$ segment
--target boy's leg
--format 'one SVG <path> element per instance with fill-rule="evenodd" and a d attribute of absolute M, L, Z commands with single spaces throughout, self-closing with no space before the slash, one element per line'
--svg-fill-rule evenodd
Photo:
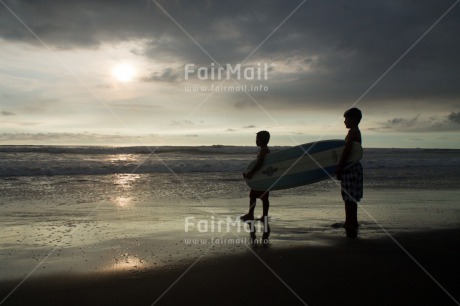
<path fill-rule="evenodd" d="M 263 204 L 263 212 L 262 217 L 268 217 L 269 205 L 269 201 L 268 199 L 264 199 L 262 200 Z"/>
<path fill-rule="evenodd" d="M 358 227 L 357 214 L 357 203 L 355 202 L 348 202 L 348 217 L 349 225 L 353 227 Z"/>
<path fill-rule="evenodd" d="M 358 223 L 357 220 L 357 202 L 347 201 L 345 203 L 345 209 L 346 217 L 345 226 L 346 232 L 348 237 L 353 237 L 353 238 L 357 236 Z"/>
<path fill-rule="evenodd" d="M 356 227 L 357 225 L 357 203 L 355 202 L 349 201 L 345 201 L 345 217 L 346 215 L 345 221 L 345 225 L 349 226 L 353 226 Z"/>
<path fill-rule="evenodd" d="M 249 205 L 249 210 L 248 215 L 253 216 L 254 216 L 254 212 L 256 205 L 257 198 L 250 198 Z"/>
<path fill-rule="evenodd" d="M 344 202 L 345 214 L 345 227 L 349 225 L 350 223 L 350 214 L 351 216 L 350 212 L 349 205 L 348 203 L 350 203 L 346 201 Z"/>
<path fill-rule="evenodd" d="M 250 230 L 251 243 L 255 243 L 256 239 L 256 231 L 254 217 L 254 212 L 257 200 L 258 199 L 254 197 L 250 197 L 249 206 L 249 210 L 248 214 L 242 217 L 243 221 L 249 221 L 248 223 Z"/>
<path fill-rule="evenodd" d="M 263 230 L 264 232 L 264 239 L 267 239 L 270 232 L 270 228 L 268 222 L 269 201 L 268 199 L 264 199 L 263 202 L 263 214 L 261 220 L 264 224 Z"/>
<path fill-rule="evenodd" d="M 254 212 L 256 204 L 256 202 L 257 198 L 253 197 L 250 197 L 249 206 L 249 212 L 245 215 L 240 218 L 244 221 L 249 221 L 254 220 Z"/>

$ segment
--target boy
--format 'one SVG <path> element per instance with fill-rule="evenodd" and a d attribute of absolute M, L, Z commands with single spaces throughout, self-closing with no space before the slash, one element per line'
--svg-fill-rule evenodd
<path fill-rule="evenodd" d="M 362 118 L 362 112 L 357 108 L 351 108 L 344 113 L 345 120 L 344 122 L 349 131 L 345 139 L 347 141 L 337 169 L 337 179 L 341 181 L 341 194 L 345 204 L 345 215 L 346 213 L 345 228 L 347 237 L 356 239 L 358 230 L 357 211 L 357 202 L 359 202 L 363 195 L 363 168 L 359 161 L 346 170 L 343 170 L 346 161 L 354 142 L 362 143 L 361 133 L 358 126 Z"/>
<path fill-rule="evenodd" d="M 249 196 L 250 199 L 249 204 L 249 212 L 245 215 L 240 217 L 242 221 L 254 221 L 254 211 L 256 204 L 257 198 L 261 199 L 263 204 L 263 212 L 262 216 L 259 220 L 264 222 L 264 226 L 263 241 L 267 240 L 270 232 L 270 229 L 268 225 L 269 196 L 269 191 L 259 191 L 251 189 Z M 270 153 L 268 146 L 267 147 L 270 137 L 269 131 L 261 131 L 257 133 L 256 140 L 256 144 L 260 149 L 257 155 L 257 162 L 251 170 L 246 173 L 243 173 L 243 177 L 246 179 L 251 179 L 253 176 L 262 166 L 266 155 Z"/>

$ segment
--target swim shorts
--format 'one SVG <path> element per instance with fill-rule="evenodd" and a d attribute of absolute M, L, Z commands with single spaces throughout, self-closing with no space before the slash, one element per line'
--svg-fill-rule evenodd
<path fill-rule="evenodd" d="M 342 176 L 341 187 L 341 192 L 343 200 L 349 202 L 359 202 L 363 196 L 363 169 L 361 163 L 357 162 L 349 168 L 343 172 Z"/>

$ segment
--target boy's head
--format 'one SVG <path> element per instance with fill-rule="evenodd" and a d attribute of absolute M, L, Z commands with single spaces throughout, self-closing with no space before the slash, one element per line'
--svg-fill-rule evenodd
<path fill-rule="evenodd" d="M 359 124 L 362 118 L 362 112 L 357 108 L 352 108 L 348 110 L 344 113 L 344 117 L 347 118 L 349 118 L 355 121 L 357 125 L 358 124 Z"/>
<path fill-rule="evenodd" d="M 260 131 L 257 133 L 256 140 L 256 144 L 259 146 L 266 146 L 268 143 L 270 139 L 270 133 L 267 131 Z"/>

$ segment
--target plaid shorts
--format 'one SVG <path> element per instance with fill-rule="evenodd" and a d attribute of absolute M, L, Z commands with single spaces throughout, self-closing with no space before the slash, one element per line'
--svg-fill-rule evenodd
<path fill-rule="evenodd" d="M 341 194 L 344 201 L 350 202 L 359 202 L 363 196 L 363 169 L 361 163 L 357 162 L 345 171 L 344 171 L 342 175 L 341 188 Z"/>

